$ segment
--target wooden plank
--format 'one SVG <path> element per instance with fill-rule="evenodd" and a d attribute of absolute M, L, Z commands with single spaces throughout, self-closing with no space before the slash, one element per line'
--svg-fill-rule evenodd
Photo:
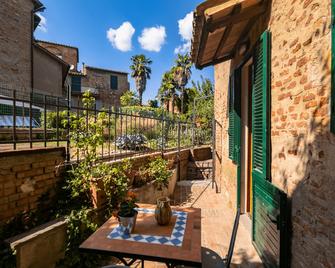
<path fill-rule="evenodd" d="M 222 35 L 219 43 L 212 60 L 215 60 L 217 57 L 220 50 L 221 52 L 221 50 L 225 44 L 230 34 L 233 27 L 233 23 L 229 23 Z M 237 4 L 239 5 L 235 5 L 232 11 L 232 15 L 238 14 L 241 10 L 241 4 Z"/>
<path fill-rule="evenodd" d="M 238 14 L 233 14 L 229 16 L 225 16 L 215 22 L 212 21 L 212 16 L 209 16 L 207 20 L 206 19 L 206 24 L 208 23 L 209 25 L 208 30 L 209 32 L 213 32 L 219 28 L 224 27 L 230 24 L 234 24 L 247 20 L 249 20 L 254 17 L 257 17 L 266 12 L 268 6 L 262 3 L 261 5 L 254 6 L 246 8 L 240 13 Z M 207 21 L 211 19 L 211 22 Z M 266 2 L 268 1 L 263 1 Z"/>

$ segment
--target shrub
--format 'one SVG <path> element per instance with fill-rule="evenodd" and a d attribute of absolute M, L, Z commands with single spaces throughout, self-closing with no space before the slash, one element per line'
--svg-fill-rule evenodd
<path fill-rule="evenodd" d="M 168 165 L 168 161 L 160 157 L 158 157 L 150 162 L 148 165 L 148 173 L 149 175 L 154 181 L 157 184 L 158 188 L 167 187 L 169 182 L 169 178 L 170 178 L 172 174 L 171 170 L 169 170 Z"/>

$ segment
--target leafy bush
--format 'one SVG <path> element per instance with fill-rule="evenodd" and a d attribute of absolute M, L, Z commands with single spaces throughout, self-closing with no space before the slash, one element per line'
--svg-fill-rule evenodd
<path fill-rule="evenodd" d="M 169 170 L 168 165 L 168 161 L 160 157 L 157 158 L 149 162 L 147 170 L 149 175 L 154 181 L 158 186 L 159 188 L 166 187 L 168 186 L 169 180 L 172 174 L 171 170 Z"/>
<path fill-rule="evenodd" d="M 141 134 L 134 134 L 132 135 L 123 135 L 118 137 L 115 142 L 117 147 L 120 149 L 127 150 L 138 150 L 144 146 L 146 144 L 147 140 L 145 136 Z"/>

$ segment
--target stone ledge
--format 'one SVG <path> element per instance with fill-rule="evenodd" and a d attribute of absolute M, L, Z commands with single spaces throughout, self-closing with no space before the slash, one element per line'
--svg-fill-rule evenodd
<path fill-rule="evenodd" d="M 40 154 L 54 152 L 61 152 L 63 157 L 65 157 L 66 151 L 65 152 L 65 147 L 53 147 L 51 148 L 34 148 L 30 149 L 16 150 L 6 151 L 0 152 L 0 158 L 2 157 L 6 157 L 19 155 L 28 154 Z"/>

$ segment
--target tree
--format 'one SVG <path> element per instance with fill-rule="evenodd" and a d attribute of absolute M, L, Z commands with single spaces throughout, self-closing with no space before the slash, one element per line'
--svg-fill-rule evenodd
<path fill-rule="evenodd" d="M 121 106 L 135 106 L 139 105 L 139 101 L 140 103 L 138 96 L 132 91 L 128 90 L 124 92 L 120 98 Z"/>
<path fill-rule="evenodd" d="M 147 58 L 146 57 L 145 55 L 141 54 L 139 55 L 135 55 L 131 57 L 132 65 L 131 64 L 130 68 L 132 71 L 131 75 L 135 80 L 136 85 L 136 89 L 137 89 L 140 101 L 140 105 L 142 106 L 142 95 L 146 88 L 146 85 L 147 79 L 150 79 L 151 72 L 151 68 L 149 67 L 152 63 L 151 59 Z"/>
<path fill-rule="evenodd" d="M 167 103 L 167 111 L 169 111 L 169 102 L 172 98 L 172 112 L 174 112 L 174 101 L 176 93 L 176 86 L 174 80 L 174 75 L 172 70 L 170 71 L 168 71 L 163 74 L 160 89 L 159 87 L 158 97 L 161 101 L 161 103 Z"/>
<path fill-rule="evenodd" d="M 195 99 L 195 107 L 193 107 L 193 103 L 189 103 L 187 104 L 193 108 L 189 107 L 189 116 L 192 117 L 197 120 L 197 122 L 201 124 L 203 128 L 210 128 L 212 123 L 214 106 L 214 88 L 212 82 L 208 79 L 204 79 L 201 75 L 201 81 L 196 82 L 192 81 L 192 91 L 194 91 L 193 100 Z"/>
<path fill-rule="evenodd" d="M 155 98 L 154 100 L 149 100 L 148 103 L 149 107 L 154 108 L 158 108 L 158 102 Z"/>
<path fill-rule="evenodd" d="M 191 76 L 191 71 L 192 63 L 190 55 L 188 53 L 184 55 L 178 54 L 177 58 L 175 62 L 175 66 L 173 69 L 174 76 L 174 80 L 178 88 L 181 93 L 181 112 L 184 113 L 184 91 L 185 87 L 189 80 Z"/>

